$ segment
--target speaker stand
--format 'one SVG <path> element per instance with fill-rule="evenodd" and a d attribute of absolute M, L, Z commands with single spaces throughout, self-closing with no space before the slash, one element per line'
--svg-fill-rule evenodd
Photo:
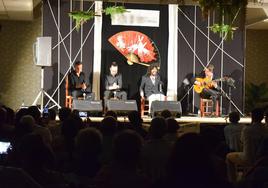
<path fill-rule="evenodd" d="M 40 111 L 43 112 L 44 106 L 44 96 L 48 97 L 58 108 L 61 108 L 59 104 L 44 90 L 44 67 L 41 67 L 41 87 L 39 92 L 32 105 L 36 105 L 39 98 L 41 97 L 41 102 Z"/>

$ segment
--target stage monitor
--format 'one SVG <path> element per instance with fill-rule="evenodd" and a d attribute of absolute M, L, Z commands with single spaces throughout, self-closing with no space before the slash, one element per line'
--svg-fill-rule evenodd
<path fill-rule="evenodd" d="M 92 100 L 93 101 L 89 100 L 85 100 L 73 99 L 72 109 L 75 110 L 86 112 L 99 112 L 103 110 L 102 101 L 100 100 L 94 100 L 96 101 Z"/>
<path fill-rule="evenodd" d="M 158 113 L 162 112 L 164 110 L 168 110 L 177 117 L 180 117 L 182 113 L 181 103 L 178 101 L 153 101 L 151 105 L 151 111 L 153 116 L 154 116 Z"/>
<path fill-rule="evenodd" d="M 136 100 L 108 100 L 107 103 L 107 110 L 110 110 L 118 112 L 123 112 L 125 113 L 131 111 L 136 111 L 138 110 Z"/>
<path fill-rule="evenodd" d="M 51 57 L 52 59 L 51 54 L 52 49 L 51 44 L 52 44 L 51 37 L 37 37 L 36 42 L 35 41 L 33 48 L 34 52 L 34 56 L 33 54 L 35 64 L 38 66 L 44 67 L 45 66 L 52 66 Z"/>

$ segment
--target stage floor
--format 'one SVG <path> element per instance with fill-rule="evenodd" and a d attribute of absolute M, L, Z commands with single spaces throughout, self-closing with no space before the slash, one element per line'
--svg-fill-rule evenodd
<path fill-rule="evenodd" d="M 183 116 L 180 118 L 176 118 L 176 121 L 179 123 L 180 127 L 179 132 L 178 130 L 178 135 L 180 135 L 191 132 L 198 133 L 202 132 L 202 128 L 209 127 L 213 127 L 217 128 L 222 129 L 227 125 L 228 121 L 228 119 L 224 117 L 217 117 L 213 118 L 209 117 L 197 117 Z M 152 119 L 151 117 L 143 117 L 143 124 L 146 129 L 150 128 L 150 123 Z M 244 117 L 240 119 L 240 123 L 243 124 L 250 124 L 252 118 L 248 117 Z M 103 117 L 90 117 L 91 121 L 98 124 L 103 120 Z M 123 117 L 121 116 L 117 118 L 119 122 L 129 122 L 127 116 Z"/>
<path fill-rule="evenodd" d="M 180 118 L 176 118 L 176 121 L 180 123 L 197 123 L 212 124 L 210 123 L 219 124 L 224 124 L 228 123 L 228 119 L 224 117 L 197 117 L 183 116 Z M 251 118 L 249 117 L 243 117 L 240 119 L 240 123 L 247 124 L 248 124 L 251 122 Z M 90 117 L 90 119 L 94 122 L 98 122 L 102 121 L 103 117 Z M 119 118 L 118 116 L 118 121 L 123 122 L 128 122 L 128 118 L 126 117 L 120 116 Z M 145 123 L 150 123 L 152 119 L 151 117 L 143 117 L 144 124 Z"/>

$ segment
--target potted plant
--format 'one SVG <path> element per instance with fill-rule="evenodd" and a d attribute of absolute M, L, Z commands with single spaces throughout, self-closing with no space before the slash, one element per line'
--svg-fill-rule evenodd
<path fill-rule="evenodd" d="M 246 93 L 245 108 L 246 112 L 251 112 L 254 108 L 259 107 L 265 108 L 268 107 L 268 87 L 266 83 L 262 83 L 258 85 L 257 84 L 249 83 L 250 84 L 246 84 Z"/>

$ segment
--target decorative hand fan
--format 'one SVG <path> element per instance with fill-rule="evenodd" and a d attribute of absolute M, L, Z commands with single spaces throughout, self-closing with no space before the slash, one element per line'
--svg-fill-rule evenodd
<path fill-rule="evenodd" d="M 150 63 L 155 62 L 157 61 L 160 56 L 159 52 L 158 54 L 157 48 L 154 44 L 152 40 L 146 35 L 140 32 L 134 31 L 124 31 L 116 34 L 109 38 L 108 41 L 123 55 L 127 58 L 128 65 L 132 65 L 133 63 L 142 64 L 140 65 L 150 66 Z"/>

